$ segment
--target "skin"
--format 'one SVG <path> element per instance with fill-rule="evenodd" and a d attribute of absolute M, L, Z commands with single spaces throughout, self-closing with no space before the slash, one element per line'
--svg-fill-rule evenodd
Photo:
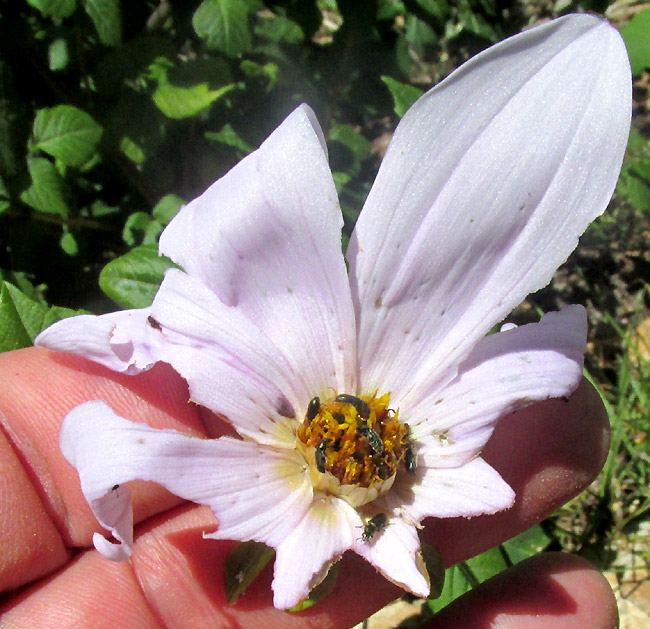
<path fill-rule="evenodd" d="M 234 607 L 225 602 L 222 565 L 233 542 L 202 540 L 201 532 L 215 530 L 216 522 L 209 509 L 180 501 L 152 483 L 133 483 L 136 542 L 131 562 L 112 563 L 92 549 L 92 533 L 100 530 L 82 496 L 76 472 L 58 450 L 58 432 L 65 413 L 81 402 L 102 398 L 120 414 L 130 419 L 206 437 L 202 416 L 207 411 L 187 402 L 187 389 L 182 379 L 163 363 L 136 377 L 122 376 L 81 358 L 30 348 L 0 355 L 0 512 L 0 624 L 4 627 L 123 627 L 138 628 L 207 626 L 230 627 L 347 627 L 360 621 L 402 593 L 351 552 L 345 554 L 338 583 L 332 594 L 307 611 L 292 615 L 272 608 L 270 564 Z M 499 514 L 468 519 L 428 520 L 421 536 L 438 547 L 447 565 L 463 560 L 527 529 L 584 489 L 603 466 L 609 441 L 607 417 L 596 392 L 584 381 L 568 402 L 550 399 L 502 419 L 483 454 L 513 488 L 518 496 L 514 507 Z M 470 592 L 437 615 L 430 627 L 589 627 L 597 629 L 617 626 L 616 603 L 604 577 L 583 560 L 572 556 L 549 553 L 521 563 Z"/>

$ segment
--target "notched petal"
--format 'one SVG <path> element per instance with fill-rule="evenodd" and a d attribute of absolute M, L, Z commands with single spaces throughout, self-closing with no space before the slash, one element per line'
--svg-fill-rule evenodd
<path fill-rule="evenodd" d="M 159 359 L 160 347 L 165 341 L 161 331 L 150 323 L 150 308 L 120 311 L 101 316 L 83 315 L 60 320 L 39 334 L 35 341 L 35 345 L 51 350 L 77 354 L 101 364 L 115 371 L 133 375 L 150 368 Z"/>

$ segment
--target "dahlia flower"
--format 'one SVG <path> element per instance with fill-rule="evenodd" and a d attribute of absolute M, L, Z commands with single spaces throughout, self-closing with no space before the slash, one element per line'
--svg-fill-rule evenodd
<path fill-rule="evenodd" d="M 85 315 L 59 322 L 38 336 L 38 346 L 81 354 L 118 371 L 133 375 L 160 361 L 168 362 L 187 381 L 192 401 L 215 412 L 215 421 L 227 420 L 238 435 L 201 439 L 128 421 L 97 400 L 71 410 L 59 435 L 63 454 L 79 472 L 82 489 L 100 524 L 113 538 L 95 532 L 94 546 L 109 559 L 128 559 L 134 543 L 129 480 L 153 480 L 183 499 L 210 506 L 219 524 L 206 538 L 260 541 L 275 549 L 274 605 L 287 609 L 303 599 L 347 549 L 362 555 L 387 578 L 416 595 L 427 596 L 430 587 L 417 531 L 424 519 L 490 514 L 512 506 L 514 492 L 480 454 L 499 419 L 526 404 L 571 393 L 580 381 L 586 337 L 586 315 L 582 306 L 568 306 L 536 323 L 489 333 L 526 295 L 546 285 L 592 219 L 603 212 L 613 192 L 625 148 L 630 119 L 631 83 L 625 48 L 617 32 L 601 20 L 583 15 L 558 19 L 504 41 L 478 55 L 417 101 L 400 122 L 352 235 L 345 260 L 341 252 L 342 218 L 321 129 L 308 106 L 297 107 L 260 147 L 179 212 L 160 237 L 160 251 L 179 266 L 168 270 L 151 307 L 97 316 Z"/>

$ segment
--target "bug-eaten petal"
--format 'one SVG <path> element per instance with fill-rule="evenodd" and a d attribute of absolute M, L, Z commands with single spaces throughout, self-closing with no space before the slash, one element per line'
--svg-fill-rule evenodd
<path fill-rule="evenodd" d="M 355 389 L 355 340 L 354 315 L 345 265 L 341 251 L 342 217 L 333 180 L 328 166 L 322 133 L 311 110 L 305 104 L 294 111 L 256 151 L 248 156 L 198 198 L 183 208 L 161 235 L 160 250 L 184 268 L 188 274 L 199 278 L 226 304 L 236 308 L 250 318 L 276 347 L 281 349 L 312 397 L 332 386 L 343 391 Z"/>
<path fill-rule="evenodd" d="M 298 525 L 283 542 L 276 547 L 276 555 L 273 585 L 275 608 L 286 609 L 292 607 L 305 598 L 313 588 L 323 580 L 332 564 L 339 559 L 343 552 L 353 546 L 355 534 L 361 525 L 360 515 L 347 503 L 333 496 L 317 493 L 310 507 Z"/>
<path fill-rule="evenodd" d="M 378 569 L 387 579 L 417 596 L 426 597 L 430 591 L 429 577 L 421 553 L 421 546 L 416 527 L 398 516 L 389 518 L 387 525 L 367 542 L 359 538 L 355 542 L 354 550 Z"/>
<path fill-rule="evenodd" d="M 411 408 L 404 406 L 403 411 L 408 418 L 412 436 L 418 444 L 417 451 L 419 459 L 437 467 L 453 467 L 461 465 L 480 453 L 500 418 L 533 402 L 570 395 L 578 385 L 582 377 L 583 356 L 586 344 L 587 326 L 586 312 L 582 306 L 575 305 L 545 315 L 540 322 L 513 328 L 482 338 L 460 367 L 457 377 L 443 389 L 428 396 Z"/>
<path fill-rule="evenodd" d="M 414 104 L 399 125 L 355 229 L 348 251 L 353 294 L 358 298 L 360 388 L 371 391 L 389 381 L 395 398 L 401 397 L 410 389 L 429 385 L 432 375 L 441 380 L 453 377 L 455 369 L 477 341 L 531 292 L 547 284 L 556 268 L 566 259 L 589 222 L 603 212 L 612 194 L 619 173 L 629 129 L 631 102 L 631 80 L 625 47 L 618 33 L 605 22 L 583 14 L 555 20 L 509 39 L 476 56 Z"/>
<path fill-rule="evenodd" d="M 514 492 L 495 470 L 481 458 L 477 457 L 461 466 L 453 468 L 430 466 L 428 460 L 419 461 L 414 479 L 397 478 L 387 499 L 391 507 L 399 509 L 407 522 L 419 523 L 423 518 L 431 516 L 440 518 L 455 517 L 467 517 L 494 513 L 511 507 L 515 498 Z"/>
<path fill-rule="evenodd" d="M 60 434 L 60 447 L 65 457 L 78 470 L 83 493 L 102 526 L 111 531 L 118 544 L 113 544 L 96 533 L 94 540 L 96 548 L 106 557 L 117 560 L 125 559 L 131 554 L 132 538 L 132 515 L 129 490 L 121 484 L 137 479 L 155 481 L 181 498 L 211 507 L 228 539 L 254 539 L 276 545 L 296 526 L 311 502 L 312 489 L 302 458 L 295 452 L 279 451 L 228 438 L 214 440 L 191 437 L 170 429 L 162 430 L 129 421 L 119 416 L 105 402 L 95 401 L 78 406 L 65 417 Z"/>
<path fill-rule="evenodd" d="M 143 308 L 116 312 L 100 316 L 90 315 L 81 315 L 60 320 L 39 334 L 35 340 L 35 345 L 52 350 L 77 354 L 99 363 L 115 371 L 133 375 L 149 368 L 157 361 L 163 339 L 147 321 L 150 312 L 150 308 Z"/>
<path fill-rule="evenodd" d="M 295 428 L 310 396 L 302 381 L 295 373 L 283 354 L 250 319 L 237 309 L 226 305 L 197 278 L 176 269 L 169 269 L 151 308 L 166 340 L 163 357 L 188 383 L 192 400 L 225 417 L 243 435 L 262 443 L 290 448 L 295 448 Z"/>

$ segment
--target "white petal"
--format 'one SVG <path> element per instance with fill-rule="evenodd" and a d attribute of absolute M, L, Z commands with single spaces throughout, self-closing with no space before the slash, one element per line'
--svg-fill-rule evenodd
<path fill-rule="evenodd" d="M 133 375 L 149 368 L 158 360 L 158 353 L 163 340 L 158 330 L 154 328 L 148 320 L 150 308 L 114 312 L 102 316 L 82 315 L 60 320 L 39 334 L 35 341 L 35 345 L 52 350 L 77 354 L 99 363 L 115 371 Z"/>
<path fill-rule="evenodd" d="M 488 336 L 481 340 L 459 368 L 458 377 L 441 391 L 429 396 L 412 409 L 404 408 L 414 438 L 419 442 L 418 459 L 436 467 L 461 465 L 479 453 L 491 435 L 498 420 L 505 415 L 536 401 L 568 395 L 574 391 L 582 377 L 583 355 L 586 343 L 587 325 L 586 312 L 582 306 L 567 306 L 562 311 L 546 314 L 540 322 L 513 328 Z"/>
<path fill-rule="evenodd" d="M 295 444 L 295 424 L 302 419 L 310 396 L 280 350 L 239 310 L 226 305 L 199 280 L 176 269 L 171 269 L 167 273 L 152 306 L 152 312 L 161 325 L 166 341 L 163 359 L 172 365 L 187 381 L 194 401 L 226 417 L 240 433 L 262 443 L 293 448 Z"/>
<path fill-rule="evenodd" d="M 402 517 L 389 517 L 387 525 L 383 530 L 377 533 L 367 542 L 357 538 L 354 550 L 376 567 L 387 579 L 414 594 L 423 597 L 428 596 L 430 589 L 429 579 L 420 553 L 421 547 L 416 528 L 413 523 L 406 522 Z"/>
<path fill-rule="evenodd" d="M 298 453 L 258 446 L 254 443 L 221 437 L 218 441 L 219 460 L 212 470 L 218 481 L 212 489 L 209 504 L 219 521 L 219 530 L 204 537 L 220 539 L 254 540 L 263 542 L 272 547 L 277 547 L 290 535 L 311 507 L 313 492 L 308 468 L 303 458 Z"/>
<path fill-rule="evenodd" d="M 361 524 L 361 519 L 354 509 L 344 501 L 331 496 L 317 494 L 311 506 L 299 524 L 286 540 L 276 547 L 273 588 L 274 592 L 274 607 L 282 609 L 290 608 L 305 598 L 308 594 L 325 576 L 331 564 L 353 545 L 355 532 Z"/>
<path fill-rule="evenodd" d="M 180 212 L 161 235 L 160 250 L 182 266 L 188 274 L 198 277 L 227 305 L 235 307 L 250 318 L 276 346 L 281 348 L 297 373 L 303 378 L 311 397 L 330 387 L 343 391 L 354 390 L 355 329 L 354 316 L 346 270 L 341 251 L 342 217 L 323 145 L 322 134 L 309 107 L 301 106 L 255 151 Z"/>
<path fill-rule="evenodd" d="M 419 523 L 423 518 L 431 516 L 440 518 L 453 517 L 466 517 L 494 513 L 510 507 L 514 503 L 515 493 L 493 468 L 479 457 L 459 467 L 453 468 L 441 468 L 429 467 L 419 463 L 416 473 L 416 481 L 398 477 L 391 491 L 391 502 L 396 501 L 401 507 L 407 520 Z"/>
<path fill-rule="evenodd" d="M 474 58 L 419 100 L 406 114 L 398 128 L 358 222 L 348 250 L 353 294 L 358 294 L 360 388 L 369 391 L 389 385 L 396 396 L 437 374 L 447 378 L 473 345 L 529 293 L 547 284 L 556 268 L 568 257 L 588 223 L 604 211 L 614 189 L 626 144 L 631 110 L 631 81 L 625 47 L 618 33 L 605 22 L 583 14 L 556 20 L 502 42 Z"/>
<path fill-rule="evenodd" d="M 279 452 L 249 443 L 226 438 L 215 440 L 194 438 L 172 430 L 159 430 L 140 423 L 129 422 L 116 414 L 104 402 L 94 401 L 77 407 L 65 417 L 60 434 L 60 447 L 65 457 L 78 471 L 83 492 L 99 521 L 119 542 L 115 545 L 96 535 L 94 541 L 96 548 L 112 560 L 129 557 L 132 543 L 132 516 L 129 490 L 122 484 L 135 479 L 155 481 L 179 497 L 210 506 L 220 522 L 220 532 L 226 531 L 229 539 L 235 537 L 235 528 L 242 539 L 255 539 L 276 545 L 296 525 L 311 502 L 311 486 L 304 462 L 296 453 Z"/>

